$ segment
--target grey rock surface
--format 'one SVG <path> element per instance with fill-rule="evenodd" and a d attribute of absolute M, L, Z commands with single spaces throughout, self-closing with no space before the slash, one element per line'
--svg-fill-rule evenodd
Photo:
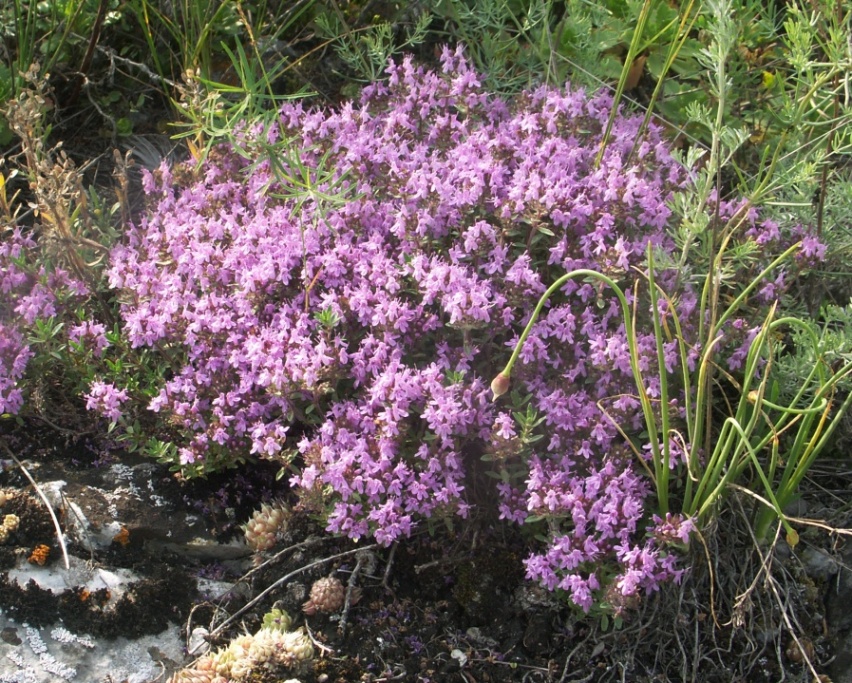
<path fill-rule="evenodd" d="M 827 604 L 827 621 L 829 629 L 835 642 L 835 657 L 829 669 L 829 673 L 833 683 L 852 683 L 852 543 L 848 543 L 841 553 L 841 560 L 836 579 L 832 580 L 826 600 Z"/>
<path fill-rule="evenodd" d="M 185 658 L 182 634 L 176 624 L 161 633 L 134 639 L 120 638 L 113 640 L 94 639 L 72 633 L 60 625 L 38 629 L 0 617 L 0 683 L 55 683 L 59 681 L 79 681 L 86 683 L 105 681 L 120 681 L 128 683 L 146 683 L 161 680 L 183 664 Z"/>
<path fill-rule="evenodd" d="M 34 582 L 39 590 L 49 591 L 55 596 L 100 592 L 110 597 L 102 606 L 105 613 L 113 608 L 133 586 L 147 577 L 123 566 L 113 566 L 102 558 L 113 557 L 120 546 L 129 547 L 144 564 L 146 555 L 154 564 L 169 556 L 204 562 L 227 562 L 240 572 L 251 554 L 243 542 L 219 543 L 208 531 L 200 516 L 189 514 L 155 491 L 157 467 L 145 461 L 130 465 L 117 463 L 108 467 L 73 470 L 28 464 L 40 487 L 61 520 L 69 552 L 68 569 L 55 542 L 45 567 L 26 560 L 35 544 L 24 527 L 4 546 L 5 552 L 16 551 L 17 561 L 0 573 L 0 579 L 7 586 L 5 596 Z M 60 619 L 41 614 L 38 629 L 17 616 L 12 606 L 0 603 L 0 683 L 55 683 L 61 681 L 146 683 L 167 680 L 170 674 L 187 664 L 185 624 L 172 623 L 159 633 L 133 637 L 95 637 L 83 632 L 72 632 Z M 0 517 L 24 497 L 35 510 L 44 503 L 24 490 L 6 487 Z M 232 583 L 198 579 L 198 591 L 207 599 L 216 599 L 233 589 Z"/>

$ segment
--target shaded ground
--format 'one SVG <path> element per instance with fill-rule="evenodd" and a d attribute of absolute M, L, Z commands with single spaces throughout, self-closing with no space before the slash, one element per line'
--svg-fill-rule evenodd
<path fill-rule="evenodd" d="M 10 580 L 5 572 L 43 571 L 29 559 L 40 544 L 50 548 L 46 566 L 73 584 L 75 574 L 64 570 L 52 523 L 18 468 L 5 461 L 0 486 L 7 498 L 0 515 L 17 515 L 21 523 L 0 548 L 0 606 L 5 616 L 40 628 L 59 623 L 77 635 L 108 639 L 158 634 L 172 622 L 188 634 L 202 628 L 215 649 L 241 633 L 254 633 L 273 605 L 286 609 L 311 634 L 317 655 L 302 682 L 401 681 L 774 681 L 805 676 L 802 652 L 810 656 L 818 674 L 830 673 L 836 683 L 850 680 L 843 637 L 852 626 L 847 611 L 850 574 L 837 563 L 844 554 L 839 537 L 802 527 L 803 544 L 793 552 L 778 544 L 769 573 L 760 571 L 763 560 L 734 514 L 719 521 L 729 530 L 707 533 L 713 574 L 712 609 L 708 563 L 699 543 L 695 549 L 692 574 L 683 587 L 671 587 L 638 603 L 621 628 L 604 631 L 601 619 L 585 618 L 522 577 L 527 544 L 517 529 L 477 518 L 461 532 L 435 528 L 391 549 L 345 541 L 324 535 L 316 521 L 297 509 L 274 549 L 256 557 L 242 543 L 238 527 L 262 498 L 286 495 L 261 468 L 257 476 L 233 473 L 184 485 L 157 466 L 125 456 L 116 464 L 113 454 L 89 441 L 64 438 L 32 426 L 11 428 L 7 422 L 4 438 L 46 490 L 64 480 L 59 511 L 73 561 L 112 575 L 130 571 L 137 579 L 114 593 L 77 584 L 57 593 Z M 300 612 L 314 580 L 330 575 L 360 588 L 361 598 L 346 611 L 308 616 Z M 812 483 L 816 501 L 806 513 L 826 516 L 825 501 L 839 510 L 847 480 L 829 465 Z M 97 497 L 112 486 L 115 499 L 100 506 Z M 251 680 L 283 680 L 276 671 L 266 671 Z M 85 532 L 80 529 L 75 509 L 88 517 Z M 4 642 L 23 636 L 4 629 Z M 170 668 L 191 663 L 190 659 L 167 662 Z"/>

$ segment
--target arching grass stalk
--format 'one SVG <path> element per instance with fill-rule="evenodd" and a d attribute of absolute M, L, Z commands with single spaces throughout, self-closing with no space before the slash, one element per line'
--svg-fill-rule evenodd
<path fill-rule="evenodd" d="M 756 537 L 766 539 L 772 519 L 784 519 L 782 509 L 792 501 L 803 478 L 852 402 L 852 396 L 847 396 L 835 411 L 834 398 L 838 384 L 852 373 L 852 362 L 833 373 L 823 356 L 820 339 L 810 323 L 791 316 L 774 320 L 774 307 L 766 318 L 749 350 L 742 385 L 736 387 L 739 399 L 734 414 L 725 419 L 719 433 L 706 440 L 713 448 L 705 448 L 706 458 L 702 463 L 701 443 L 705 443 L 705 423 L 702 417 L 710 406 L 705 378 L 713 365 L 712 357 L 721 338 L 722 327 L 768 274 L 793 255 L 801 246 L 795 243 L 757 276 L 722 313 L 717 321 L 701 337 L 704 349 L 696 373 L 689 372 L 687 362 L 689 347 L 684 338 L 676 309 L 664 292 L 675 326 L 682 369 L 686 421 L 689 446 L 682 513 L 704 519 L 710 513 L 726 486 L 742 477 L 747 466 L 752 465 L 772 505 L 757 512 Z M 777 388 L 772 372 L 779 327 L 792 326 L 803 330 L 818 359 L 787 405 L 776 403 Z M 769 452 L 766 471 L 757 456 Z M 795 542 L 795 532 L 785 523 L 789 541 Z M 779 454 L 782 436 L 786 447 L 783 459 Z M 661 372 L 661 383 L 667 385 L 666 374 Z M 658 332 L 656 337 L 659 348 L 661 338 Z M 652 273 L 654 262 L 649 254 Z M 779 464 L 783 471 L 778 479 Z M 768 386 L 772 395 L 766 397 Z M 697 374 L 697 383 L 691 380 Z M 759 375 L 757 386 L 752 388 Z"/>
<path fill-rule="evenodd" d="M 772 305 L 748 351 L 741 383 L 728 376 L 737 392 L 727 416 L 705 442 L 705 415 L 708 411 L 709 393 L 703 390 L 722 336 L 722 327 L 768 274 L 788 259 L 801 247 L 797 244 L 790 247 L 750 282 L 699 339 L 702 352 L 696 367 L 690 369 L 691 342 L 686 339 L 673 299 L 655 282 L 653 253 L 649 247 L 647 278 L 652 297 L 651 313 L 657 356 L 656 378 L 660 383 L 659 418 L 646 389 L 647 384 L 640 369 L 636 330 L 638 317 L 636 302 L 632 310 L 622 289 L 610 278 L 593 270 L 574 270 L 556 280 L 539 300 L 504 369 L 497 375 L 491 386 L 495 399 L 508 391 L 512 369 L 546 301 L 570 280 L 580 278 L 597 280 L 609 286 L 620 303 L 631 366 L 651 451 L 651 466 L 642 461 L 654 482 L 659 514 L 670 512 L 672 507 L 703 525 L 733 485 L 741 486 L 751 472 L 752 486 L 763 490 L 764 496 L 754 496 L 764 504 L 756 513 L 756 537 L 766 539 L 773 519 L 782 521 L 790 544 L 798 543 L 798 535 L 786 519 L 783 510 L 792 501 L 804 476 L 826 444 L 842 416 L 852 403 L 852 392 L 836 407 L 838 384 L 852 375 L 852 360 L 834 372 L 824 356 L 820 339 L 810 323 L 791 317 L 775 319 L 776 307 Z M 779 402 L 774 360 L 778 344 L 778 328 L 792 326 L 803 330 L 818 360 L 789 401 Z M 676 340 L 685 413 L 686 438 L 672 425 L 668 407 L 672 393 L 664 353 L 664 341 Z M 684 460 L 673 461 L 672 442 L 680 443 L 684 451 Z M 671 317 L 671 324 L 661 316 L 661 304 Z M 677 506 L 672 501 L 673 491 L 680 491 Z M 615 424 L 624 437 L 629 438 L 620 424 Z M 634 453 L 641 458 L 641 450 L 633 445 Z"/>
<path fill-rule="evenodd" d="M 694 410 L 689 412 L 687 416 L 690 443 L 694 444 L 693 452 L 697 453 L 702 446 L 709 452 L 709 437 L 706 417 L 711 406 L 711 379 L 715 365 L 710 361 L 721 339 L 720 334 L 724 325 L 733 315 L 767 276 L 800 249 L 801 243 L 797 242 L 786 250 L 774 260 L 750 282 L 721 314 L 714 314 L 710 324 L 705 326 L 705 312 L 711 310 L 714 303 L 718 301 L 718 285 L 712 271 L 707 274 L 701 297 L 698 340 L 703 351 L 698 369 L 697 385 L 685 384 L 685 389 L 688 393 L 695 385 L 695 395 Z M 722 257 L 730 236 L 729 234 L 723 241 L 715 258 L 713 270 L 721 270 Z M 682 336 L 678 343 L 684 345 Z M 678 313 L 672 308 L 675 318 Z"/>
<path fill-rule="evenodd" d="M 770 339 L 776 338 L 774 333 L 780 326 L 793 326 L 803 330 L 815 353 L 816 361 L 810 373 L 799 386 L 797 393 L 787 406 L 764 398 L 761 406 L 765 419 L 771 427 L 757 449 L 771 448 L 770 478 L 777 481 L 774 490 L 777 501 L 782 508 L 794 500 L 801 482 L 818 456 L 830 442 L 831 436 L 852 403 L 852 392 L 846 391 L 846 396 L 838 396 L 839 384 L 852 376 L 852 361 L 847 358 L 843 365 L 834 371 L 825 356 L 823 339 L 817 335 L 812 323 L 788 316 L 772 323 Z M 771 509 L 764 507 L 756 514 L 755 529 L 758 538 L 766 538 L 774 517 Z M 789 432 L 782 456 L 779 452 L 782 435 Z"/>
<path fill-rule="evenodd" d="M 678 479 L 686 477 L 682 511 L 692 517 L 700 510 L 704 513 L 710 509 L 708 502 L 717 499 L 723 489 L 719 483 L 734 461 L 739 465 L 735 470 L 739 474 L 744 444 L 736 439 L 736 429 L 723 425 L 712 456 L 703 464 L 700 448 L 703 438 L 703 422 L 708 394 L 701 390 L 719 340 L 721 327 L 752 291 L 770 272 L 788 258 L 799 248 L 798 244 L 787 250 L 758 275 L 731 304 L 710 329 L 706 343 L 700 345 L 704 350 L 696 372 L 690 371 L 688 358 L 691 345 L 684 337 L 674 303 L 655 282 L 653 252 L 648 248 L 648 278 L 651 291 L 655 292 L 654 302 L 651 308 L 657 355 L 657 374 L 660 385 L 660 416 L 659 423 L 640 368 L 636 332 L 637 315 L 632 312 L 622 289 L 610 278 L 596 271 L 581 269 L 570 272 L 556 280 L 540 298 L 506 366 L 493 380 L 491 386 L 495 399 L 508 390 L 511 372 L 519 354 L 546 301 L 570 280 L 577 278 L 592 278 L 608 284 L 620 302 L 629 352 L 630 364 L 642 410 L 651 453 L 651 472 L 657 497 L 658 510 L 662 515 L 670 511 L 669 496 L 672 467 L 671 442 L 678 434 L 670 427 L 668 409 L 670 391 L 668 374 L 665 363 L 663 330 L 659 308 L 661 300 L 666 303 L 674 324 L 684 386 L 688 440 L 686 458 L 686 472 L 676 472 Z M 750 350 L 746 371 L 747 376 L 742 389 L 745 396 L 751 389 L 751 382 L 758 369 L 757 350 L 763 346 L 756 341 Z M 756 428 L 758 412 L 747 415 L 748 402 L 741 401 L 735 418 L 739 425 L 748 425 L 742 433 L 749 434 Z M 693 392 L 693 377 L 696 373 L 698 390 Z M 765 324 L 761 333 L 765 336 L 767 328 Z"/>
<path fill-rule="evenodd" d="M 611 278 L 596 271 L 585 269 L 578 269 L 561 276 L 548 288 L 539 300 L 506 366 L 494 379 L 491 384 L 494 400 L 508 391 L 512 369 L 524 344 L 530 333 L 546 301 L 570 280 L 578 278 L 590 278 L 604 283 L 612 289 L 619 301 L 625 326 L 631 368 L 649 434 L 658 434 L 652 402 L 646 391 L 639 365 L 638 349 L 635 338 L 635 316 L 631 314 L 630 308 L 624 292 Z M 667 478 L 668 464 L 668 448 L 661 454 L 660 443 L 652 437 L 651 442 L 653 473 L 660 510 L 664 513 L 668 511 L 668 482 Z"/>
<path fill-rule="evenodd" d="M 700 449 L 702 441 L 691 443 L 688 461 L 688 474 L 682 512 L 703 521 L 721 498 L 728 484 L 739 480 L 750 459 L 755 464 L 769 499 L 775 504 L 773 492 L 758 462 L 752 442 L 753 434 L 758 433 L 762 415 L 760 407 L 771 370 L 771 361 L 763 358 L 763 352 L 767 347 L 767 339 L 776 310 L 773 305 L 750 347 L 745 364 L 742 384 L 738 389 L 739 398 L 734 415 L 725 418 L 712 450 L 706 454 L 706 461 L 702 463 Z M 702 367 L 709 366 L 712 361 L 706 351 L 701 362 Z M 697 417 L 696 423 L 701 424 L 700 413 Z M 756 379 L 757 388 L 751 389 Z M 782 514 L 776 503 L 776 512 Z"/>

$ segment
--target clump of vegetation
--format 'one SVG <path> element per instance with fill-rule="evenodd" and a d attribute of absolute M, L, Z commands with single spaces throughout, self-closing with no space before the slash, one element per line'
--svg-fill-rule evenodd
<path fill-rule="evenodd" d="M 42 25 L 32 3 L 17 0 L 0 22 L 17 28 L 16 43 L 6 42 L 7 91 L 0 141 L 19 145 L 0 173 L 0 291 L 0 414 L 49 420 L 47 406 L 61 403 L 67 415 L 84 404 L 114 437 L 190 478 L 267 459 L 331 533 L 393 545 L 421 527 L 464 525 L 485 504 L 529 538 L 526 575 L 587 611 L 621 616 L 640 596 L 684 575 L 683 552 L 690 540 L 709 530 L 733 491 L 748 499 L 755 540 L 768 543 L 780 523 L 793 547 L 799 534 L 785 512 L 817 457 L 831 447 L 851 402 L 848 295 L 850 110 L 848 36 L 852 16 L 837 3 L 788 4 L 782 11 L 743 1 L 554 4 L 546 0 L 427 3 L 364 23 L 356 8 L 306 1 L 278 14 L 263 3 L 65 3 L 53 26 Z M 56 103 L 42 77 L 49 69 L 83 60 L 71 85 L 102 114 L 106 102 L 87 89 L 102 33 L 138 20 L 151 58 L 102 53 L 148 78 L 173 101 L 190 160 L 144 173 L 144 207 L 130 206 L 129 158 L 116 153 L 114 193 L 84 188 L 83 172 L 49 136 Z M 326 52 L 341 78 L 370 83 L 352 100 L 327 107 L 288 103 L 281 85 L 302 63 L 278 39 L 298 27 L 309 54 Z M 390 58 L 404 48 L 428 49 L 449 42 L 428 59 Z M 114 136 L 130 134 L 133 122 L 108 115 Z M 489 493 L 471 478 L 484 469 L 495 482 Z M 272 523 L 261 543 L 266 551 L 277 541 Z M 834 299 L 820 310 L 817 288 Z M 625 93 L 642 106 L 632 114 Z"/>
<path fill-rule="evenodd" d="M 152 447 L 157 456 L 188 474 L 199 474 L 253 456 L 279 458 L 299 468 L 292 480 L 308 503 L 327 517 L 327 528 L 356 539 L 369 534 L 385 545 L 409 535 L 418 521 L 467 515 L 473 502 L 464 495 L 469 458 L 488 454 L 500 479 L 504 517 L 523 522 L 529 514 L 542 518 L 566 515 L 565 504 L 521 503 L 516 483 L 550 472 L 527 496 L 549 498 L 550 476 L 568 476 L 587 493 L 570 504 L 594 522 L 575 531 L 590 554 L 586 566 L 645 540 L 641 519 L 646 487 L 630 459 L 607 455 L 621 437 L 596 402 L 624 392 L 631 378 L 629 364 L 614 351 L 625 346 L 611 305 L 588 283 L 550 312 L 535 353 L 524 357 L 526 386 L 507 407 L 491 404 L 485 377 L 555 268 L 577 263 L 632 279 L 631 264 L 650 244 L 670 248 L 664 229 L 670 212 L 665 203 L 682 176 L 655 128 L 648 131 L 633 165 L 625 165 L 641 120 L 618 119 L 601 164 L 595 167 L 597 144 L 609 114 L 608 98 L 543 90 L 528 93 L 512 106 L 485 93 L 462 55 L 445 49 L 443 75 L 423 70 L 408 60 L 391 68 L 389 84 L 369 87 L 359 104 L 328 113 L 288 105 L 274 124 L 248 132 L 236 150 L 221 149 L 183 183 L 165 166 L 147 181 L 156 209 L 112 254 L 109 277 L 121 300 L 125 335 L 130 348 L 168 349 L 172 378 L 140 388 L 138 373 L 105 375 L 88 393 L 90 405 L 117 422 L 122 406 L 153 410 L 174 437 Z M 591 591 L 578 582 L 571 594 L 585 609 L 592 607 Z M 581 379 L 584 388 L 569 393 L 562 388 L 566 373 Z M 648 568 L 649 587 L 669 574 L 663 565 Z M 527 422 L 519 439 L 512 411 L 523 410 Z M 586 450 L 581 461 L 565 453 Z M 565 559 L 561 571 L 581 564 Z M 581 582 L 597 583 L 593 570 Z M 125 422 L 133 436 L 134 413 Z M 290 444 L 289 430 L 302 436 Z"/>

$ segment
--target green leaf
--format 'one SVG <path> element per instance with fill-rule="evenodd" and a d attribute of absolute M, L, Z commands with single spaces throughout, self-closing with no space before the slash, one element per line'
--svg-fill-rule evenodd
<path fill-rule="evenodd" d="M 127 117 L 122 117 L 116 120 L 116 133 L 120 136 L 128 136 L 132 134 L 133 130 L 133 124 L 131 120 Z"/>

